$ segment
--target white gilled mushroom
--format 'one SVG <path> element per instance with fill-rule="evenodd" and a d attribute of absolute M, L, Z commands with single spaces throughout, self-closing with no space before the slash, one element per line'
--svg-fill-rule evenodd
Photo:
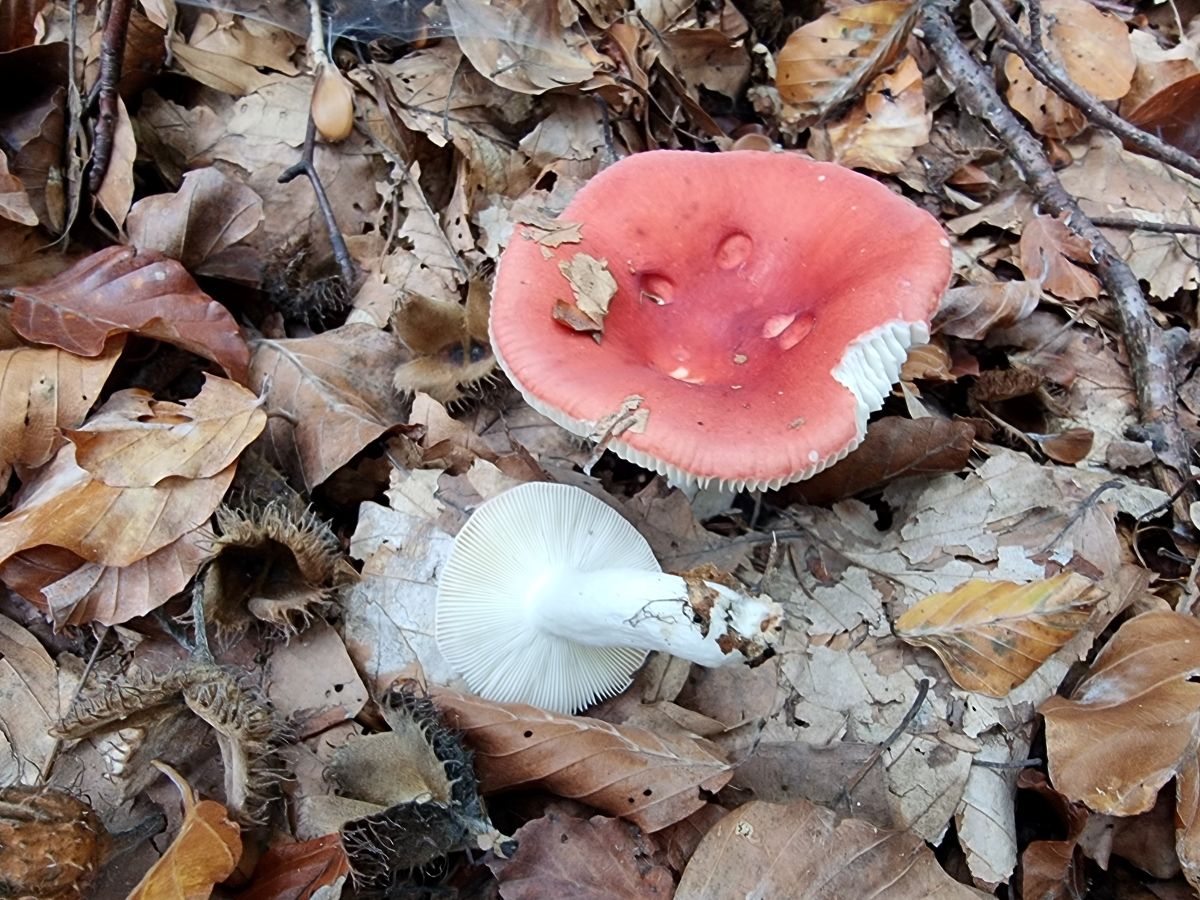
<path fill-rule="evenodd" d="M 440 651 L 477 694 L 496 701 L 529 703 L 553 711 L 570 713 L 624 689 L 649 650 L 660 650 L 711 668 L 768 657 L 782 618 L 781 608 L 767 598 L 754 598 L 716 582 L 691 575 L 664 574 L 644 538 L 610 506 L 577 487 L 530 482 L 504 492 L 481 505 L 463 527 L 439 579 L 435 632 Z"/>

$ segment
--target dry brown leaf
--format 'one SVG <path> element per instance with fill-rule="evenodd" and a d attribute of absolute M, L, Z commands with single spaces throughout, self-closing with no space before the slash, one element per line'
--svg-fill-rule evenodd
<path fill-rule="evenodd" d="M 635 826 L 617 819 L 595 816 L 590 819 L 577 818 L 552 812 L 525 824 L 513 835 L 518 847 L 515 857 L 510 859 L 490 858 L 487 863 L 500 885 L 501 896 L 508 900 L 550 900 L 569 897 L 573 900 L 662 900 L 673 895 L 674 880 L 669 869 L 653 862 L 655 848 Z"/>
<path fill-rule="evenodd" d="M 570 287 L 574 302 L 562 300 L 556 302 L 553 312 L 554 318 L 573 330 L 602 333 L 610 302 L 617 291 L 617 285 L 610 271 L 606 260 L 597 259 L 583 252 L 575 254 L 569 261 L 560 262 L 559 269 Z"/>
<path fill-rule="evenodd" d="M 943 382 L 952 382 L 957 380 L 957 376 L 953 373 L 953 359 L 943 342 L 936 338 L 929 343 L 911 348 L 901 369 L 901 381 L 912 382 L 918 380 L 929 380 Z"/>
<path fill-rule="evenodd" d="M 837 123 L 814 129 L 808 149 L 816 158 L 835 161 L 845 166 L 892 174 L 902 171 L 916 148 L 929 142 L 932 116 L 926 109 L 922 75 L 912 56 L 905 58 L 894 71 L 880 76 L 872 82 L 865 98 Z"/>
<path fill-rule="evenodd" d="M 7 586 L 47 612 L 57 628 L 96 622 L 106 625 L 120 624 L 153 611 L 183 590 L 211 551 L 211 533 L 203 527 L 187 533 L 175 541 L 128 566 L 118 567 L 86 562 L 70 551 L 48 546 L 39 547 L 14 555 L 0 566 L 0 578 Z"/>
<path fill-rule="evenodd" d="M 579 800 L 607 813 L 628 819 L 650 834 L 685 818 L 706 803 L 701 791 L 717 791 L 732 778 L 732 769 L 712 743 L 699 738 L 661 738 L 642 728 L 613 725 L 586 717 L 556 715 L 528 705 L 491 703 L 480 698 L 446 690 L 435 690 L 434 701 L 445 713 L 447 725 L 459 730 L 474 753 L 483 793 L 492 793 L 521 786 L 537 785 L 560 796 Z"/>
<path fill-rule="evenodd" d="M 338 834 L 334 833 L 300 843 L 274 845 L 265 852 L 256 865 L 249 889 L 238 894 L 240 900 L 309 900 L 318 889 L 335 885 L 350 874 L 349 865 Z"/>
<path fill-rule="evenodd" d="M 802 800 L 783 805 L 752 801 L 732 811 L 704 837 L 683 874 L 675 895 L 676 900 L 709 900 L 728 897 L 786 897 L 790 900 L 830 900 L 836 898 L 893 897 L 929 900 L 965 900 L 992 896 L 957 882 L 943 871 L 933 854 L 920 839 L 910 833 L 886 831 L 864 821 L 848 818 L 838 821 L 837 813 Z"/>
<path fill-rule="evenodd" d="M 62 431 L 80 424 L 94 403 L 118 358 L 124 343 L 123 339 L 113 339 L 99 356 L 92 358 L 80 357 L 55 348 L 38 348 L 26 347 L 0 351 L 0 483 L 6 483 L 13 465 L 35 468 L 47 463 L 62 442 Z"/>
<path fill-rule="evenodd" d="M 1023 897 L 1062 900 L 1084 896 L 1086 871 L 1081 853 L 1077 850 L 1077 842 L 1089 818 L 1089 813 L 1082 805 L 1070 802 L 1051 787 L 1045 775 L 1039 771 L 1028 768 L 1021 771 L 1017 783 L 1017 787 L 1036 792 L 1057 814 L 1058 824 L 1065 828 L 1066 838 L 1059 840 L 1037 840 L 1030 843 L 1021 854 L 1021 887 Z"/>
<path fill-rule="evenodd" d="M 867 82 L 891 65 L 903 47 L 914 22 L 920 4 L 886 0 L 848 6 L 826 14 L 793 32 L 777 56 L 776 84 L 783 99 L 807 119 L 819 119 L 841 103 L 854 97 Z"/>
<path fill-rule="evenodd" d="M 260 70 L 270 69 L 294 76 L 298 71 L 292 59 L 300 42 L 297 37 L 281 28 L 252 17 L 235 17 L 222 13 L 201 12 L 196 18 L 190 33 L 186 37 L 172 28 L 171 50 L 177 63 L 187 75 L 203 84 L 237 97 L 253 92 L 269 82 L 271 76 Z"/>
<path fill-rule="evenodd" d="M 196 479 L 212 477 L 234 463 L 246 447 L 263 431 L 267 418 L 260 400 L 252 392 L 230 380 L 208 375 L 198 396 L 180 403 L 155 400 L 149 392 L 135 388 L 117 392 L 82 427 L 66 432 L 76 447 L 76 463 L 106 484 L 115 487 L 151 487 L 170 477 Z"/>
<path fill-rule="evenodd" d="M 1175 851 L 1184 874 L 1194 891 L 1200 891 L 1200 757 L 1191 754 L 1182 764 L 1177 774 L 1174 823 L 1175 827 Z"/>
<path fill-rule="evenodd" d="M 117 102 L 118 117 L 114 128 L 112 153 L 104 179 L 94 198 L 108 214 L 119 229 L 124 225 L 133 199 L 134 191 L 133 167 L 138 152 L 133 126 L 123 101 L 118 95 Z"/>
<path fill-rule="evenodd" d="M 1073 465 L 1087 458 L 1095 442 L 1095 433 L 1086 428 L 1072 428 L 1056 434 L 1031 434 L 1026 435 L 1034 440 L 1050 459 L 1068 465 Z"/>
<path fill-rule="evenodd" d="M 184 810 L 184 818 L 179 832 L 159 861 L 149 870 L 129 895 L 129 900 L 207 900 L 216 885 L 222 882 L 232 874 L 242 854 L 240 827 L 230 817 L 225 807 L 214 800 L 196 800 L 191 788 L 179 773 L 166 764 L 156 761 L 154 765 L 170 778 L 181 794 Z"/>
<path fill-rule="evenodd" d="M 1048 53 L 1060 63 L 1072 81 L 1101 100 L 1119 100 L 1131 87 L 1135 64 L 1127 26 L 1111 13 L 1103 12 L 1084 0 L 1047 0 L 1042 4 L 1043 24 L 1043 43 Z M 1010 83 L 1007 93 L 1008 102 L 1042 135 L 1058 139 L 1067 139 L 1079 133 L 1087 124 L 1081 112 L 1035 78 L 1017 54 L 1011 52 L 1005 61 L 1005 74 Z M 1022 16 L 1022 28 L 1028 34 L 1027 16 Z"/>
<path fill-rule="evenodd" d="M 22 225 L 33 226 L 38 224 L 38 217 L 32 206 L 28 195 L 20 179 L 10 173 L 6 155 L 0 151 L 0 217 L 4 218 Z"/>
<path fill-rule="evenodd" d="M 17 495 L 15 508 L 0 521 L 0 562 L 14 554 L 44 544 L 67 549 L 86 560 L 112 566 L 129 566 L 204 523 L 218 506 L 233 477 L 236 464 L 210 478 L 191 480 L 172 477 L 153 487 L 125 488 L 107 486 L 76 464 L 73 444 L 67 444 Z"/>
<path fill-rule="evenodd" d="M 994 328 L 1007 327 L 1027 317 L 1036 309 L 1041 297 L 1041 285 L 1034 281 L 1009 281 L 952 288 L 944 294 L 933 324 L 934 330 L 939 333 L 971 340 L 983 339 Z"/>
<path fill-rule="evenodd" d="M 271 451 L 278 463 L 311 490 L 366 446 L 403 419 L 404 407 L 392 384 L 392 374 L 403 357 L 401 348 L 394 336 L 371 325 L 353 323 L 309 338 L 255 341 L 250 386 L 266 396 L 267 408 L 273 411 L 265 434 Z"/>
<path fill-rule="evenodd" d="M 914 420 L 898 416 L 889 416 L 871 424 L 863 443 L 844 459 L 812 478 L 781 489 L 781 496 L 789 503 L 823 504 L 848 497 L 905 476 L 937 474 L 962 470 L 969 458 L 974 440 L 974 427 L 964 422 L 930 417 Z"/>
<path fill-rule="evenodd" d="M 571 6 L 555 0 L 492 0 L 488 4 L 467 0 L 446 0 L 445 6 L 462 51 L 478 72 L 503 88 L 519 93 L 536 94 L 590 80 L 602 59 L 583 35 L 582 29 L 570 28 L 578 15 Z"/>
<path fill-rule="evenodd" d="M 939 656 L 958 687 L 995 697 L 1002 697 L 1022 682 L 1087 623 L 1100 594 L 1090 580 L 1074 572 L 1065 572 L 1051 578 L 1022 585 L 1004 581 L 971 580 L 950 592 L 931 595 L 907 610 L 894 624 L 897 635 L 911 644 L 929 647 Z"/>
<path fill-rule="evenodd" d="M 0 784 L 34 784 L 38 779 L 46 762 L 50 759 L 55 743 L 48 731 L 60 716 L 58 670 L 54 661 L 34 635 L 12 619 L 0 614 L 0 719 L 4 724 L 0 737 Z"/>
<path fill-rule="evenodd" d="M 1087 677 L 1075 688 L 1070 699 L 1054 696 L 1040 706 L 1046 725 L 1047 756 L 1051 780 L 1057 790 L 1097 811 L 1125 817 L 1147 811 L 1154 805 L 1159 789 L 1196 756 L 1200 713 L 1200 685 L 1194 682 L 1200 671 L 1200 623 L 1193 617 L 1170 611 L 1150 611 L 1125 622 L 1096 658 Z"/>
<path fill-rule="evenodd" d="M 127 230 L 129 242 L 140 251 L 157 251 L 180 262 L 190 271 L 198 271 L 206 260 L 250 234 L 259 226 L 263 216 L 263 200 L 249 187 L 230 178 L 216 168 L 209 167 L 187 172 L 179 189 L 174 194 L 158 194 L 140 199 L 129 212 Z"/>
<path fill-rule="evenodd" d="M 1158 136 L 1163 140 L 1194 156 L 1200 155 L 1200 72 L 1166 86 L 1127 115 L 1131 123 Z"/>
<path fill-rule="evenodd" d="M 1047 290 L 1064 300 L 1077 301 L 1097 298 L 1101 285 L 1097 277 L 1075 263 L 1094 263 L 1088 242 L 1072 232 L 1067 226 L 1065 213 L 1062 218 L 1036 215 L 1024 226 L 1020 241 L 1020 270 L 1030 282 L 1038 282 Z"/>
<path fill-rule="evenodd" d="M 56 277 L 35 286 L 22 286 L 0 291 L 0 297 L 12 300 L 12 327 L 27 340 L 57 346 L 72 353 L 92 357 L 102 354 L 109 336 L 131 332 L 173 344 L 218 363 L 234 380 L 245 381 L 249 352 L 238 326 L 226 309 L 206 295 L 179 263 L 152 252 L 140 252 L 128 247 L 113 246 L 94 253 Z"/>

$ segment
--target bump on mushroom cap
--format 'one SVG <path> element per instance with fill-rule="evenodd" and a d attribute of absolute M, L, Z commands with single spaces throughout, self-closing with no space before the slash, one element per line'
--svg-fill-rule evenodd
<path fill-rule="evenodd" d="M 436 637 L 440 651 L 476 694 L 495 701 L 525 703 L 568 714 L 625 689 L 647 652 L 632 648 L 587 646 L 539 630 L 527 597 L 539 574 L 568 567 L 586 571 L 614 568 L 633 568 L 658 572 L 661 568 L 642 535 L 614 509 L 583 490 L 566 485 L 535 482 L 514 487 L 480 505 L 457 535 L 450 556 L 439 577 L 436 616 Z"/>
<path fill-rule="evenodd" d="M 493 292 L 491 338 L 497 361 L 533 407 L 573 433 L 599 438 L 605 423 L 630 397 L 643 396 L 644 430 L 620 433 L 608 445 L 618 454 L 680 483 L 755 489 L 774 488 L 812 475 L 842 458 L 863 440 L 868 414 L 880 407 L 895 382 L 909 346 L 923 341 L 951 273 L 949 243 L 936 219 L 873 179 L 842 167 L 783 153 L 652 151 L 633 155 L 601 173 L 581 189 L 559 218 L 582 223 L 582 241 L 547 248 L 519 226 L 501 260 Z M 559 265 L 580 252 L 605 261 L 618 284 L 599 343 L 552 320 L 553 302 L 573 296 Z"/>

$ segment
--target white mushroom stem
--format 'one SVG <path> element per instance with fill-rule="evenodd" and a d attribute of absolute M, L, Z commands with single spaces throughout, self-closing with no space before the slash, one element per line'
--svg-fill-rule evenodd
<path fill-rule="evenodd" d="M 711 668 L 761 659 L 771 646 L 782 621 L 782 608 L 767 599 L 751 597 L 716 583 L 693 577 L 627 568 L 580 571 L 569 567 L 543 573 L 531 586 L 527 599 L 530 616 L 545 633 L 596 647 L 625 647 L 666 652 Z"/>

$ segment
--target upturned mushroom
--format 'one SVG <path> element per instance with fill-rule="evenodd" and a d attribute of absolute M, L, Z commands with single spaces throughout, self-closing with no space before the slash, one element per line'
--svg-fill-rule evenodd
<path fill-rule="evenodd" d="M 782 618 L 781 608 L 768 598 L 749 596 L 710 573 L 675 575 L 663 573 L 644 537 L 614 509 L 582 489 L 559 484 L 529 483 L 511 489 L 482 504 L 462 528 L 439 578 L 435 632 L 440 651 L 477 694 L 497 701 L 527 703 L 568 714 L 623 690 L 650 650 L 659 650 L 710 667 L 760 661 L 770 655 Z"/>
<path fill-rule="evenodd" d="M 564 428 L 606 444 L 619 455 L 684 484 L 765 490 L 807 477 L 839 460 L 862 441 L 870 413 L 879 408 L 895 382 L 910 345 L 928 340 L 930 322 L 951 274 L 949 242 L 935 218 L 874 180 L 834 164 L 815 162 L 791 153 L 740 151 L 714 154 L 664 150 L 636 154 L 604 170 L 581 189 L 559 217 L 563 227 L 544 240 L 536 228 L 519 225 L 499 264 L 491 305 L 490 336 L 497 360 L 530 405 Z M 579 241 L 563 240 L 571 223 L 579 223 Z"/>

